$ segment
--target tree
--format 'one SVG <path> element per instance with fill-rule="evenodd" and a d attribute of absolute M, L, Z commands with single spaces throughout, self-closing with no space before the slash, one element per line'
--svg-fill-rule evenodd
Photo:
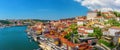
<path fill-rule="evenodd" d="M 98 11 L 97 14 L 97 16 L 101 16 L 101 11 Z"/>
<path fill-rule="evenodd" d="M 73 24 L 68 28 L 72 29 L 72 32 L 70 32 L 66 35 L 65 35 L 64 39 L 65 38 L 74 43 L 79 43 L 79 39 L 80 37 L 77 31 L 77 26 L 76 28 L 77 24 Z"/>
<path fill-rule="evenodd" d="M 90 33 L 89 32 L 88 37 L 94 37 L 94 33 Z"/>
<path fill-rule="evenodd" d="M 0 23 L 5 24 L 12 24 L 12 22 L 5 20 L 0 20 Z"/>
<path fill-rule="evenodd" d="M 116 17 L 120 17 L 120 12 L 115 11 L 112 13 L 114 13 Z"/>
<path fill-rule="evenodd" d="M 110 24 L 112 26 L 120 26 L 120 24 L 117 20 L 113 19 L 109 19 L 111 20 L 108 20 L 107 24 Z"/>
<path fill-rule="evenodd" d="M 103 35 L 102 32 L 101 28 L 97 27 L 95 27 L 94 30 L 94 35 L 95 35 L 97 39 L 101 39 L 102 35 Z"/>

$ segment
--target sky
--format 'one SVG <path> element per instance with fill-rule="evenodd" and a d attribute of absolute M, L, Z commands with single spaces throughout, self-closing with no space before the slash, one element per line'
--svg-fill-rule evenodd
<path fill-rule="evenodd" d="M 84 16 L 86 15 L 88 11 L 93 11 L 97 9 L 97 10 L 104 11 L 119 11 L 120 13 L 120 0 L 0 0 L 0 19 L 36 19 L 51 20 L 56 20 L 65 18 L 69 18 L 79 16 Z"/>
<path fill-rule="evenodd" d="M 36 19 L 51 20 L 56 20 L 65 18 L 69 18 L 79 16 L 85 16 L 87 14 L 88 10 L 89 9 L 79 4 L 79 2 L 77 2 L 74 0 L 0 0 L 0 19 Z"/>

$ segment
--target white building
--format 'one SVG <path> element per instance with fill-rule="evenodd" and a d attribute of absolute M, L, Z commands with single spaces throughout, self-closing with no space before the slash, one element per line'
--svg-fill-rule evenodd
<path fill-rule="evenodd" d="M 88 12 L 87 16 L 87 20 L 91 20 L 92 19 L 93 20 L 96 16 L 97 18 L 97 13 L 95 12 Z"/>
<path fill-rule="evenodd" d="M 82 21 L 77 21 L 77 25 L 83 25 L 85 23 Z"/>
<path fill-rule="evenodd" d="M 76 17 L 78 27 L 79 25 L 83 25 L 85 23 L 86 17 L 84 16 L 82 17 Z"/>
<path fill-rule="evenodd" d="M 112 28 L 108 28 L 110 29 L 108 30 L 110 34 L 108 35 L 112 36 L 115 36 L 115 33 L 120 31 L 120 27 L 110 27 Z"/>
<path fill-rule="evenodd" d="M 116 17 L 116 20 L 119 21 L 120 21 L 120 17 Z"/>
<path fill-rule="evenodd" d="M 103 35 L 109 36 L 111 34 L 107 31 L 103 31 Z"/>
<path fill-rule="evenodd" d="M 89 33 L 93 33 L 95 31 L 91 28 L 87 28 L 86 27 L 85 32 Z"/>
<path fill-rule="evenodd" d="M 105 26 L 100 23 L 95 23 L 94 25 L 95 27 L 104 28 Z"/>
<path fill-rule="evenodd" d="M 80 26 L 79 28 L 78 26 L 78 30 L 85 30 L 85 27 L 84 26 Z"/>
<path fill-rule="evenodd" d="M 80 34 L 84 34 L 93 33 L 95 31 L 91 28 L 87 28 L 83 26 L 80 26 L 78 29 L 78 33 Z"/>

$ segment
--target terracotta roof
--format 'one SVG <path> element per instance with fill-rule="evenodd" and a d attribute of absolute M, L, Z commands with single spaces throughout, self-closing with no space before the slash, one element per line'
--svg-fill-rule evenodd
<path fill-rule="evenodd" d="M 79 47 L 80 50 L 87 50 L 85 49 L 91 50 L 92 48 L 92 46 L 90 46 L 86 43 L 84 42 L 80 44 Z"/>
<path fill-rule="evenodd" d="M 56 37 L 52 35 L 46 34 L 45 35 L 46 37 L 53 38 L 59 38 L 60 39 L 62 43 L 64 43 L 69 46 L 72 47 L 80 46 L 78 47 L 81 48 L 86 49 L 84 48 L 88 47 L 88 44 L 86 43 L 75 44 L 62 37 L 58 36 L 60 37 Z"/>
<path fill-rule="evenodd" d="M 62 42 L 71 47 L 75 47 L 77 46 L 73 43 L 62 37 L 60 37 L 61 42 Z"/>
<path fill-rule="evenodd" d="M 63 36 L 67 34 L 67 32 L 62 32 L 61 35 L 63 35 Z"/>
<path fill-rule="evenodd" d="M 114 27 L 109 28 L 112 29 L 116 29 L 120 30 L 120 27 L 112 26 Z"/>
<path fill-rule="evenodd" d="M 80 26 L 77 28 L 85 28 L 85 26 Z"/>
<path fill-rule="evenodd" d="M 106 18 L 112 18 L 112 16 L 106 16 Z"/>
<path fill-rule="evenodd" d="M 86 21 L 84 20 L 77 20 L 80 21 Z"/>
<path fill-rule="evenodd" d="M 86 32 L 84 32 L 84 34 L 89 34 Z"/>
<path fill-rule="evenodd" d="M 84 30 L 78 30 L 79 33 L 84 33 L 86 31 Z"/>
<path fill-rule="evenodd" d="M 85 30 L 93 30 L 93 28 L 85 28 Z"/>
<path fill-rule="evenodd" d="M 85 21 L 87 19 L 85 18 L 79 18 L 81 19 L 77 19 L 77 21 Z"/>
<path fill-rule="evenodd" d="M 88 34 L 89 33 L 85 32 L 85 30 L 78 30 L 78 33 Z"/>
<path fill-rule="evenodd" d="M 109 32 L 105 30 L 105 31 L 102 32 Z"/>
<path fill-rule="evenodd" d="M 54 35 L 46 34 L 45 34 L 46 37 L 53 38 L 59 38 L 55 36 Z"/>

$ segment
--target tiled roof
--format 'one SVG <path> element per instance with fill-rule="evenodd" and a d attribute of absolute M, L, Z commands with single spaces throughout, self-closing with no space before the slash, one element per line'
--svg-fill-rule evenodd
<path fill-rule="evenodd" d="M 88 34 L 89 33 L 85 32 L 85 30 L 78 30 L 78 33 Z"/>
<path fill-rule="evenodd" d="M 53 35 L 47 34 L 44 35 L 47 37 L 51 38 L 55 39 L 53 38 L 59 38 Z"/>
<path fill-rule="evenodd" d="M 120 30 L 120 27 L 112 26 L 114 27 L 109 28 L 112 29 L 116 29 Z"/>
<path fill-rule="evenodd" d="M 62 37 L 60 37 L 61 42 L 62 42 L 71 47 L 76 47 L 76 44 L 73 43 Z"/>
<path fill-rule="evenodd" d="M 93 30 L 93 28 L 85 28 L 85 30 Z"/>
<path fill-rule="evenodd" d="M 106 18 L 112 18 L 112 16 L 106 16 Z"/>
<path fill-rule="evenodd" d="M 86 31 L 84 30 L 78 30 L 78 32 L 83 33 Z"/>
<path fill-rule="evenodd" d="M 85 26 L 80 26 L 77 28 L 85 28 Z"/>
<path fill-rule="evenodd" d="M 91 50 L 92 48 L 92 46 L 90 46 L 86 43 L 84 42 L 80 44 L 79 47 L 80 50 L 84 50 L 88 49 Z"/>

